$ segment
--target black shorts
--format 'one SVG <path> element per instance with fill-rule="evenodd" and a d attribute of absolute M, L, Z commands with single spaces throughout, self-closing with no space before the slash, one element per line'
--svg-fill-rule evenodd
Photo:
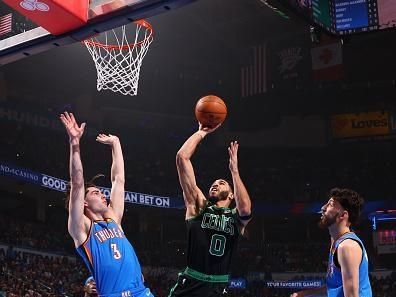
<path fill-rule="evenodd" d="M 201 281 L 184 274 L 185 273 L 180 273 L 176 284 L 170 291 L 168 297 L 212 297 L 227 296 L 227 287 L 228 283 L 209 282 Z"/>

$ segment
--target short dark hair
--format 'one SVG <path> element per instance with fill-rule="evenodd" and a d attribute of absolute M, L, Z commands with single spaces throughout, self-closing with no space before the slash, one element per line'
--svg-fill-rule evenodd
<path fill-rule="evenodd" d="M 363 210 L 364 200 L 356 191 L 350 189 L 344 188 L 335 188 L 331 189 L 328 198 L 332 198 L 339 203 L 348 212 L 351 225 L 356 225 L 359 221 L 362 210 Z"/>
<path fill-rule="evenodd" d="M 88 181 L 86 182 L 84 182 L 84 189 L 85 195 L 87 190 L 87 189 L 91 187 L 97 187 L 97 185 L 95 183 L 96 180 L 101 177 L 102 177 L 106 176 L 102 174 L 98 174 L 96 175 Z M 66 187 L 65 206 L 65 207 L 68 212 L 69 208 L 70 194 L 71 187 L 71 183 L 69 182 Z"/>

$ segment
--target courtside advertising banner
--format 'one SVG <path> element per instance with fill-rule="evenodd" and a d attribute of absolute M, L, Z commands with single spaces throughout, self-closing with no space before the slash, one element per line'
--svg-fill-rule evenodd
<path fill-rule="evenodd" d="M 324 283 L 324 282 L 320 280 L 295 280 L 291 281 L 266 281 L 266 285 L 268 288 L 287 289 L 301 289 L 318 288 L 325 284 Z"/>
<path fill-rule="evenodd" d="M 245 289 L 246 287 L 246 280 L 243 278 L 237 278 L 235 279 L 230 279 L 228 287 L 230 288 L 237 289 Z"/>
<path fill-rule="evenodd" d="M 66 192 L 68 181 L 59 178 L 25 169 L 0 161 L 0 175 L 3 175 L 34 184 L 60 192 Z M 149 206 L 167 208 L 181 208 L 185 206 L 181 199 L 166 197 L 134 192 L 129 191 L 125 191 L 125 202 Z M 104 195 L 109 198 L 111 190 L 110 188 L 103 187 L 99 187 Z"/>

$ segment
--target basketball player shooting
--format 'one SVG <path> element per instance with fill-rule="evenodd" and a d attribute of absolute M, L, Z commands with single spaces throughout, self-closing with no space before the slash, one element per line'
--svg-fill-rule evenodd
<path fill-rule="evenodd" d="M 84 182 L 83 169 L 80 153 L 80 140 L 84 132 L 85 124 L 78 125 L 72 113 L 65 112 L 59 116 L 69 136 L 70 150 L 70 189 L 67 193 L 66 204 L 69 212 L 68 223 L 68 230 L 74 241 L 75 247 L 87 266 L 96 283 L 96 289 L 99 296 L 110 297 L 153 297 L 149 289 L 145 288 L 140 265 L 134 250 L 123 231 L 121 225 L 124 209 L 124 161 L 120 142 L 117 136 L 99 134 L 96 140 L 100 143 L 110 146 L 112 151 L 111 181 L 112 185 L 109 205 L 99 188 L 92 182 Z"/>
<path fill-rule="evenodd" d="M 197 185 L 191 159 L 199 143 L 209 134 L 216 130 L 221 125 L 219 124 L 213 128 L 204 127 L 199 123 L 199 130 L 189 137 L 177 153 L 176 162 L 179 179 L 183 192 L 186 209 L 185 219 L 187 226 L 188 235 L 187 268 L 179 275 L 177 283 L 170 291 L 169 297 L 179 297 L 183 296 L 194 297 L 204 297 L 225 296 L 229 278 L 229 270 L 231 259 L 236 248 L 239 234 L 243 234 L 245 227 L 251 219 L 251 200 L 239 174 L 237 153 L 240 145 L 235 141 L 231 143 L 228 149 L 229 155 L 229 168 L 234 186 L 224 179 L 218 179 L 214 181 L 209 190 L 207 199 Z M 236 208 L 229 208 L 232 201 L 236 201 Z"/>

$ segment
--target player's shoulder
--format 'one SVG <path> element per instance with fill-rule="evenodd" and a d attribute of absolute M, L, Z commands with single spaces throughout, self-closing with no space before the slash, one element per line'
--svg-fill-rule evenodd
<path fill-rule="evenodd" d="M 361 250 L 361 246 L 359 242 L 355 241 L 357 240 L 353 238 L 346 238 L 339 244 L 338 249 L 341 252 L 354 252 L 358 250 Z"/>

